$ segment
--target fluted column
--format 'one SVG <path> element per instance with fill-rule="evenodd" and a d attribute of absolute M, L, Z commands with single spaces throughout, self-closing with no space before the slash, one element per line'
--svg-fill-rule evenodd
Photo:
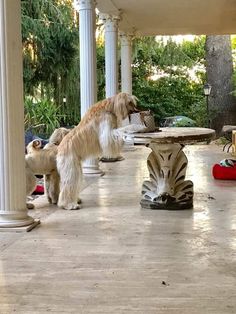
<path fill-rule="evenodd" d="M 127 93 L 132 94 L 132 66 L 131 68 L 132 62 L 132 42 L 133 34 L 128 33 L 120 32 L 120 36 L 121 58 L 121 91 Z M 126 135 L 124 142 L 124 145 L 123 150 L 126 151 L 132 151 L 136 150 L 135 146 L 134 145 L 134 141 L 132 136 Z M 128 116 L 127 118 L 123 120 L 122 125 L 125 126 L 130 124 Z"/>
<path fill-rule="evenodd" d="M 113 16 L 105 14 L 101 14 L 100 16 L 104 23 L 105 29 L 105 62 L 106 84 L 106 96 L 107 98 L 115 95 L 118 91 L 118 35 L 118 26 L 119 16 Z"/>
<path fill-rule="evenodd" d="M 131 66 L 132 62 L 132 41 L 133 35 L 122 32 L 120 32 L 120 39 L 121 59 L 121 90 L 122 92 L 126 92 L 130 94 L 132 94 L 132 70 Z M 122 122 L 123 126 L 128 125 L 129 123 L 129 119 L 127 118 Z M 129 143 L 132 143 L 131 139 Z"/>
<path fill-rule="evenodd" d="M 106 98 L 111 97 L 118 93 L 118 23 L 120 19 L 120 15 L 116 15 L 101 14 L 100 17 L 103 21 L 105 29 L 105 69 L 106 79 L 105 84 L 106 94 Z M 125 159 L 120 155 L 116 156 L 103 156 L 102 161 L 116 161 Z"/>
<path fill-rule="evenodd" d="M 95 35 L 96 21 L 95 6 L 96 2 L 93 0 L 77 0 L 75 4 L 76 8 L 79 12 L 79 22 L 80 44 L 80 83 L 81 105 L 81 117 L 83 116 L 92 104 L 96 103 L 97 99 L 97 90 L 96 59 L 96 42 Z M 83 164 L 83 170 L 84 174 L 90 174 L 99 175 L 104 173 L 99 169 L 98 159 L 87 159 Z"/>
<path fill-rule="evenodd" d="M 132 61 L 132 35 L 121 32 L 120 34 L 121 54 L 121 90 L 122 92 L 126 92 L 130 94 L 132 94 L 132 67 L 131 69 Z"/>
<path fill-rule="evenodd" d="M 25 145 L 24 140 L 24 113 L 23 96 L 22 53 L 21 30 L 21 14 L 20 1 L 16 0 L 0 0 L 0 231 L 16 228 L 22 230 L 29 230 L 39 222 L 28 216 L 26 205 L 26 189 L 25 166 L 24 149 Z"/>

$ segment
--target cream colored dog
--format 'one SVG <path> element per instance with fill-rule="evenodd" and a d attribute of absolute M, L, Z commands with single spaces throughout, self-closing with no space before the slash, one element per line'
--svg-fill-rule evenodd
<path fill-rule="evenodd" d="M 59 128 L 54 131 L 49 139 L 49 143 L 42 149 L 42 145 L 41 141 L 37 139 L 33 141 L 28 144 L 26 149 L 27 153 L 25 157 L 26 167 L 26 190 L 27 196 L 32 194 L 36 187 L 37 182 L 36 175 L 44 175 L 45 183 L 45 191 L 49 202 L 56 204 L 58 200 L 59 192 L 59 186 L 60 180 L 56 164 L 56 158 L 58 145 L 62 139 L 70 130 L 63 128 Z"/>
<path fill-rule="evenodd" d="M 117 156 L 120 152 L 123 142 L 122 138 L 116 129 L 121 125 L 122 120 L 126 118 L 132 112 L 137 111 L 136 106 L 136 97 L 125 93 L 120 93 L 112 97 L 101 101 L 91 106 L 80 122 L 78 126 L 73 129 L 70 133 L 65 136 L 58 147 L 57 162 L 57 168 L 60 175 L 60 191 L 58 203 L 58 206 L 67 209 L 79 209 L 78 201 L 80 187 L 82 179 L 82 170 L 81 161 L 90 157 L 109 156 Z"/>

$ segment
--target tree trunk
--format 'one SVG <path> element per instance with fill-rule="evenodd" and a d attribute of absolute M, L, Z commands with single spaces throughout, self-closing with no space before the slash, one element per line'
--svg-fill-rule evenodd
<path fill-rule="evenodd" d="M 206 73 L 207 81 L 212 87 L 211 93 L 209 97 L 209 109 L 210 127 L 216 130 L 216 133 L 219 137 L 223 125 L 228 124 L 236 125 L 236 105 L 235 98 L 231 94 L 233 87 L 232 74 L 233 76 L 233 67 L 231 45 L 230 35 L 211 35 L 206 37 Z"/>

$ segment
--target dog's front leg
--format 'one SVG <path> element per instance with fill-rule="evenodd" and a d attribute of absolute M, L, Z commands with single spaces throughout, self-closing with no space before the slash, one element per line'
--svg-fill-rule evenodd
<path fill-rule="evenodd" d="M 101 123 L 100 128 L 99 136 L 99 140 L 102 151 L 103 156 L 105 156 L 111 158 L 119 156 L 124 143 L 123 139 L 120 133 L 117 129 L 113 129 L 111 121 L 107 120 L 106 120 Z"/>

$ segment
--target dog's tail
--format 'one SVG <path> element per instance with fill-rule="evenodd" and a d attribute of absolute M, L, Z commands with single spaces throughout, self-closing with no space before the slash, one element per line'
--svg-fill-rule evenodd
<path fill-rule="evenodd" d="M 42 141 L 40 139 L 36 139 L 32 141 L 27 145 L 26 150 L 27 154 L 33 153 L 40 150 L 42 147 Z"/>

